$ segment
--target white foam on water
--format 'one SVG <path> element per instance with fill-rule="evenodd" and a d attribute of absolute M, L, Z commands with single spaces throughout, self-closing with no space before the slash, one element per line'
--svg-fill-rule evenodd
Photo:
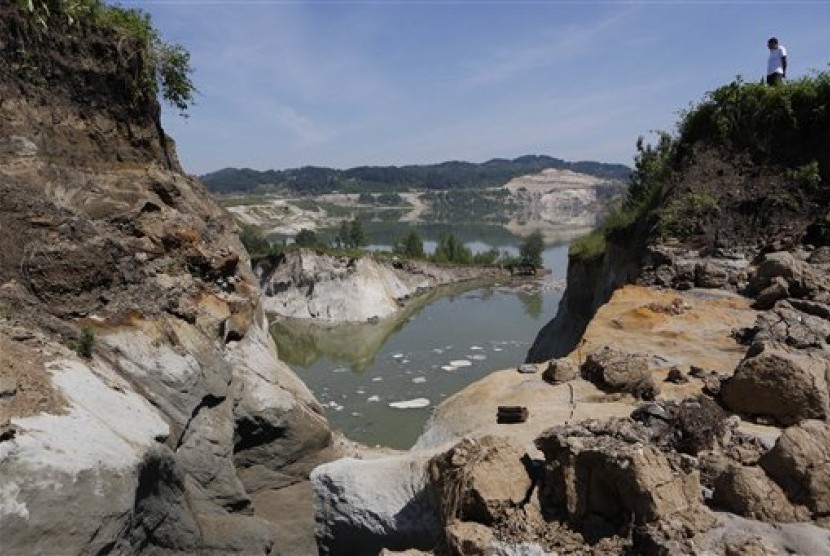
<path fill-rule="evenodd" d="M 397 353 L 392 355 L 392 357 L 396 359 L 399 359 L 404 357 L 404 354 L 400 353 Z"/>
<path fill-rule="evenodd" d="M 373 395 L 368 398 L 367 397 L 367 402 L 378 402 L 380 401 L 380 397 L 377 395 Z"/>
<path fill-rule="evenodd" d="M 383 377 L 374 377 L 370 380 L 372 380 L 372 382 L 381 382 L 383 379 Z"/>
<path fill-rule="evenodd" d="M 423 408 L 429 406 L 430 402 L 427 398 L 416 398 L 415 399 L 396 402 L 392 402 L 388 404 L 391 407 L 398 409 L 402 409 Z"/>
<path fill-rule="evenodd" d="M 465 367 L 470 366 L 472 365 L 471 361 L 464 359 L 458 359 L 460 360 L 456 360 L 450 361 L 450 365 L 451 365 L 457 368 Z"/>
<path fill-rule="evenodd" d="M 487 359 L 487 356 L 482 354 L 475 354 L 470 356 L 471 359 L 479 361 L 482 361 Z"/>
<path fill-rule="evenodd" d="M 421 377 L 416 377 L 412 379 L 412 382 L 418 384 L 424 383 L 428 381 L 427 380 L 426 377 L 420 376 Z"/>
<path fill-rule="evenodd" d="M 450 372 L 453 371 L 457 370 L 457 367 L 456 367 L 452 365 L 445 365 L 441 366 L 441 368 L 442 370 Z"/>
<path fill-rule="evenodd" d="M 475 345 L 468 348 L 471 350 L 482 350 L 483 348 L 479 346 Z"/>

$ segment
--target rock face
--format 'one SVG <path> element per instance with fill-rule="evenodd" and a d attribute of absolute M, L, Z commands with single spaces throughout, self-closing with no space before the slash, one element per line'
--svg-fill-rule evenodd
<path fill-rule="evenodd" d="M 408 298 L 428 289 L 447 284 L 499 275 L 498 269 L 462 268 L 439 267 L 423 262 L 394 262 L 366 256 L 353 258 L 318 253 L 304 249 L 286 253 L 273 264 L 262 263 L 258 269 L 261 285 L 266 296 L 264 305 L 267 313 L 285 317 L 314 320 L 327 324 L 358 322 L 388 317 L 397 311 Z"/>
<path fill-rule="evenodd" d="M 536 228 L 547 228 L 552 222 L 565 233 L 571 230 L 571 235 L 563 238 L 568 239 L 574 237 L 573 230 L 579 230 L 583 233 L 594 226 L 606 206 L 607 199 L 623 192 L 624 184 L 618 181 L 604 179 L 567 170 L 548 169 L 535 174 L 514 178 L 503 187 L 511 193 L 513 201 L 517 207 L 506 227 L 515 232 L 522 230 L 531 231 Z"/>
<path fill-rule="evenodd" d="M 569 257 L 566 289 L 560 301 L 555 317 L 540 330 L 526 357 L 526 361 L 536 363 L 567 355 L 577 344 L 597 309 L 609 300 L 614 290 L 631 281 L 640 273 L 641 259 L 644 255 L 644 247 L 637 242 L 624 241 L 620 244 L 609 244 L 607 250 L 598 258 L 588 259 Z"/>
<path fill-rule="evenodd" d="M 160 127 L 158 103 L 150 96 L 140 96 L 132 76 L 143 69 L 142 45 L 111 31 L 54 17 L 45 33 L 13 2 L 0 8 L 0 203 L 0 438 L 0 552 L 13 554 L 134 552 L 263 554 L 279 547 L 278 526 L 258 518 L 252 495 L 300 481 L 329 453 L 332 436 L 322 411 L 307 388 L 277 358 L 261 304 L 261 293 L 231 218 L 178 165 L 172 143 Z"/>

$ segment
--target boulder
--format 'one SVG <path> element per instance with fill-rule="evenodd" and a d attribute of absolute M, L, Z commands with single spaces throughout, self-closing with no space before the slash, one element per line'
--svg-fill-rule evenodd
<path fill-rule="evenodd" d="M 807 314 L 819 317 L 825 320 L 830 320 L 830 306 L 829 304 L 816 301 L 803 299 L 791 299 L 787 302 L 792 308 Z"/>
<path fill-rule="evenodd" d="M 779 301 L 774 309 L 759 315 L 754 326 L 753 341 L 776 341 L 800 349 L 825 346 L 830 335 L 830 321 L 821 316 L 817 316 L 795 308 L 788 299 L 787 301 Z M 820 311 L 820 305 L 807 305 L 801 304 L 801 306 Z"/>
<path fill-rule="evenodd" d="M 376 554 L 383 548 L 402 550 L 413 548 L 427 550 L 435 546 L 441 535 L 442 525 L 438 503 L 427 477 L 427 467 L 431 454 L 421 455 L 404 454 L 371 460 L 345 458 L 319 466 L 311 474 L 310 479 L 314 490 L 316 533 L 319 552 L 323 555 L 354 554 Z"/>
<path fill-rule="evenodd" d="M 576 363 L 569 359 L 565 358 L 551 360 L 542 375 L 543 380 L 552 384 L 557 384 L 570 381 L 576 379 L 579 375 L 579 368 Z"/>
<path fill-rule="evenodd" d="M 784 491 L 789 499 L 796 503 L 806 505 L 816 517 L 830 515 L 830 425 L 821 421 L 807 420 L 784 431 L 777 441 L 774 447 L 761 458 L 760 465 L 766 472 Z"/>
<path fill-rule="evenodd" d="M 752 307 L 759 310 L 768 310 L 772 308 L 777 301 L 789 297 L 789 285 L 784 278 L 778 276 L 773 279 L 771 283 L 759 293 Z"/>
<path fill-rule="evenodd" d="M 826 419 L 830 413 L 828 389 L 828 376 L 830 369 L 825 355 L 792 350 L 778 343 L 753 344 L 746 357 L 737 367 L 733 376 L 721 383 L 720 400 L 726 408 L 743 415 L 768 417 L 784 425 L 791 425 L 805 419 Z"/>
<path fill-rule="evenodd" d="M 808 523 L 767 523 L 749 519 L 728 513 L 716 512 L 718 524 L 710 530 L 695 539 L 698 554 L 725 554 L 729 556 L 760 556 L 793 554 L 814 555 L 830 554 L 830 532 Z"/>
<path fill-rule="evenodd" d="M 639 354 L 632 354 L 607 346 L 603 346 L 589 354 L 581 368 L 582 376 L 602 389 L 611 392 L 626 392 L 642 399 L 654 399 L 659 392 L 659 388 L 655 383 L 650 373 L 647 356 Z"/>
<path fill-rule="evenodd" d="M 445 526 L 445 533 L 446 541 L 451 551 L 455 554 L 461 556 L 487 556 L 491 553 L 490 546 L 494 538 L 494 533 L 489 527 L 475 522 L 463 521 L 455 521 Z"/>
<path fill-rule="evenodd" d="M 812 264 L 826 264 L 830 263 L 830 247 L 826 246 L 822 246 L 815 249 L 809 256 L 808 261 Z"/>
<path fill-rule="evenodd" d="M 751 278 L 749 284 L 749 290 L 752 292 L 761 292 L 771 284 L 774 279 L 779 277 L 790 283 L 800 279 L 803 271 L 803 264 L 794 257 L 791 253 L 784 251 L 767 253 Z"/>
<path fill-rule="evenodd" d="M 727 414 L 713 401 L 705 396 L 695 399 L 688 399 L 680 402 L 660 400 L 643 404 L 631 414 L 631 418 L 645 425 L 649 433 L 650 441 L 663 449 L 694 455 L 702 451 L 714 449 L 730 430 L 730 423 L 726 420 Z"/>
<path fill-rule="evenodd" d="M 527 497 L 533 483 L 523 462 L 526 457 L 524 449 L 513 441 L 503 437 L 486 436 L 479 439 L 464 439 L 448 451 L 433 458 L 429 465 L 430 481 L 439 497 L 439 502 L 446 524 L 456 518 L 491 525 L 509 508 L 519 506 Z"/>
<path fill-rule="evenodd" d="M 803 507 L 797 508 L 790 503 L 782 489 L 769 478 L 760 467 L 749 467 L 738 465 L 731 465 L 715 479 L 712 504 L 715 508 L 731 512 L 749 518 L 769 522 L 789 522 L 802 521 L 810 517 Z"/>
<path fill-rule="evenodd" d="M 719 289 L 727 286 L 729 282 L 729 273 L 726 268 L 711 261 L 696 264 L 694 271 L 694 283 L 696 287 L 707 288 L 715 288 Z"/>
<path fill-rule="evenodd" d="M 547 470 L 544 490 L 541 494 L 543 506 L 565 515 L 571 526 L 582 533 L 589 542 L 617 534 L 625 535 L 629 525 L 639 526 L 659 521 L 668 523 L 674 518 L 685 527 L 695 529 L 711 526 L 707 510 L 701 505 L 699 474 L 684 458 L 676 454 L 662 452 L 655 446 L 648 443 L 649 431 L 641 424 L 625 419 L 619 419 L 606 422 L 588 421 L 578 425 L 563 425 L 546 431 L 536 441 L 536 445 L 545 455 Z"/>
<path fill-rule="evenodd" d="M 666 382 L 670 382 L 676 384 L 684 384 L 689 382 L 688 378 L 682 371 L 679 367 L 673 366 L 669 371 L 667 375 Z"/>

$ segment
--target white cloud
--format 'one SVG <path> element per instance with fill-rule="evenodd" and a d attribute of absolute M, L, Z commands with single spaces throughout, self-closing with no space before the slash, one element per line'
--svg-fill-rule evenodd
<path fill-rule="evenodd" d="M 492 53 L 485 59 L 478 62 L 463 81 L 462 85 L 473 86 L 504 81 L 516 78 L 518 75 L 551 66 L 558 62 L 574 58 L 587 52 L 597 43 L 600 35 L 623 22 L 637 7 L 629 5 L 627 8 L 588 26 L 570 26 L 563 29 L 553 28 L 545 35 L 531 43 L 513 48 L 502 49 Z"/>
<path fill-rule="evenodd" d="M 300 140 L 304 146 L 312 145 L 330 140 L 335 135 L 332 131 L 323 127 L 297 112 L 293 107 L 282 105 L 276 108 L 275 115 L 277 120 L 286 128 L 293 132 Z"/>

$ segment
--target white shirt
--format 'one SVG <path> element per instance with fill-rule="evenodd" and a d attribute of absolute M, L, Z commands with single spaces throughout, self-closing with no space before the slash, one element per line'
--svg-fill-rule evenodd
<path fill-rule="evenodd" d="M 769 51 L 771 52 L 768 61 L 768 67 L 767 74 L 770 75 L 775 73 L 784 74 L 783 63 L 782 58 L 787 55 L 785 47 L 779 44 L 779 46 Z"/>

